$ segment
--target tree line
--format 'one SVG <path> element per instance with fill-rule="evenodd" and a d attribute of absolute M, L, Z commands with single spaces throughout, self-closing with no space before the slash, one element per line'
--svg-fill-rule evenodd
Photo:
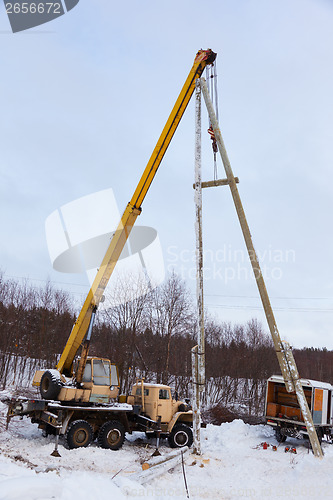
<path fill-rule="evenodd" d="M 188 396 L 191 385 L 191 350 L 196 343 L 196 327 L 194 303 L 185 283 L 173 272 L 162 285 L 152 289 L 144 278 L 137 279 L 127 276 L 117 282 L 100 308 L 94 328 L 90 354 L 111 359 L 118 367 L 122 393 L 128 393 L 137 377 L 144 377 L 146 381 L 171 385 L 182 396 Z M 0 387 L 4 390 L 8 385 L 29 386 L 35 370 L 42 368 L 54 368 L 67 340 L 78 312 L 69 293 L 55 288 L 49 281 L 41 288 L 28 283 L 6 278 L 0 273 Z M 206 315 L 205 327 L 206 345 L 206 388 L 203 401 L 206 408 L 218 405 L 240 408 L 250 414 L 262 413 L 266 379 L 274 373 L 280 373 L 271 338 L 255 318 L 242 325 L 223 322 Z M 333 350 L 305 348 L 294 352 L 301 377 L 333 382 L 332 364 Z"/>

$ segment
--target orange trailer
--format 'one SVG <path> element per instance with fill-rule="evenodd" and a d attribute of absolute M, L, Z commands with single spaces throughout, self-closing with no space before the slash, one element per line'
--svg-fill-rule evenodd
<path fill-rule="evenodd" d="M 267 380 L 265 410 L 265 416 L 267 424 L 275 428 L 276 437 L 279 442 L 284 442 L 288 436 L 300 438 L 308 435 L 301 409 L 298 403 L 297 397 L 295 392 L 288 393 L 282 376 L 278 375 L 273 375 Z M 331 441 L 333 437 L 333 400 L 333 386 L 328 383 L 306 379 L 301 379 L 301 382 L 317 433 L 320 442 L 325 435 Z"/>

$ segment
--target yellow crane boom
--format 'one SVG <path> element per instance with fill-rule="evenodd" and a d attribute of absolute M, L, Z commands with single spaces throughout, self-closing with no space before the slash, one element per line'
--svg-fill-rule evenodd
<path fill-rule="evenodd" d="M 214 62 L 216 55 L 212 49 L 198 51 L 191 69 L 161 134 L 134 193 L 123 214 L 101 264 L 78 317 L 74 325 L 57 366 L 58 371 L 68 376 L 72 375 L 74 358 L 88 330 L 92 313 L 98 306 L 117 262 L 129 236 L 137 217 L 141 212 L 141 206 L 166 151 L 195 89 L 195 82 L 202 74 L 206 66 Z"/>

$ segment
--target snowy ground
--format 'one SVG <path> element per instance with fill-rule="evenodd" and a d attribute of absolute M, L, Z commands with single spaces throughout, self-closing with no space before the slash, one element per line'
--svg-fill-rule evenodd
<path fill-rule="evenodd" d="M 5 428 L 5 405 L 0 402 L 0 500 L 49 500 L 134 499 L 143 498 L 158 499 L 187 498 L 181 465 L 142 486 L 133 479 L 136 472 L 141 471 L 141 464 L 150 457 L 155 448 L 154 443 L 147 440 L 143 434 L 129 436 L 121 450 L 115 452 L 101 449 L 94 445 L 84 449 L 68 450 L 63 443 L 59 446 L 60 458 L 50 456 L 54 446 L 54 437 L 43 438 L 38 428 L 27 419 L 13 419 L 7 432 Z M 276 499 L 286 498 L 301 499 L 333 498 L 333 445 L 323 443 L 325 456 L 323 460 L 316 459 L 308 452 L 306 441 L 290 440 L 286 444 L 297 447 L 297 454 L 285 453 L 285 444 L 280 445 L 275 452 L 270 445 L 266 450 L 260 444 L 265 441 L 271 445 L 277 445 L 271 428 L 263 425 L 251 426 L 238 420 L 218 426 L 210 425 L 202 431 L 203 456 L 199 459 L 190 454 L 185 460 L 185 472 L 190 499 L 226 499 L 261 498 Z M 171 451 L 165 441 L 159 450 L 164 455 Z"/>

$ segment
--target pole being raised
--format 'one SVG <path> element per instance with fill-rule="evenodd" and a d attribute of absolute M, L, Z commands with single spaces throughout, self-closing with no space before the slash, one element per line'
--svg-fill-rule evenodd
<path fill-rule="evenodd" d="M 194 446 L 196 454 L 201 454 L 200 434 L 201 418 L 201 399 L 205 384 L 205 350 L 204 327 L 203 287 L 203 256 L 202 233 L 202 194 L 201 171 L 201 89 L 199 79 L 196 81 L 195 94 L 195 182 L 194 186 L 195 216 L 196 254 L 196 272 L 197 322 L 197 330 L 198 342 L 197 349 L 192 351 L 192 361 L 197 366 L 193 372 L 193 398 L 195 399 L 193 424 L 194 436 Z"/>
<path fill-rule="evenodd" d="M 200 84 L 221 157 L 242 231 L 262 303 L 280 367 L 285 383 L 288 392 L 296 392 L 297 397 L 308 433 L 314 455 L 318 457 L 323 457 L 322 451 L 305 396 L 296 365 L 291 349 L 287 343 L 282 343 L 273 312 L 258 259 L 253 243 L 251 235 L 236 183 L 215 113 L 206 82 L 204 78 L 200 78 Z"/>

